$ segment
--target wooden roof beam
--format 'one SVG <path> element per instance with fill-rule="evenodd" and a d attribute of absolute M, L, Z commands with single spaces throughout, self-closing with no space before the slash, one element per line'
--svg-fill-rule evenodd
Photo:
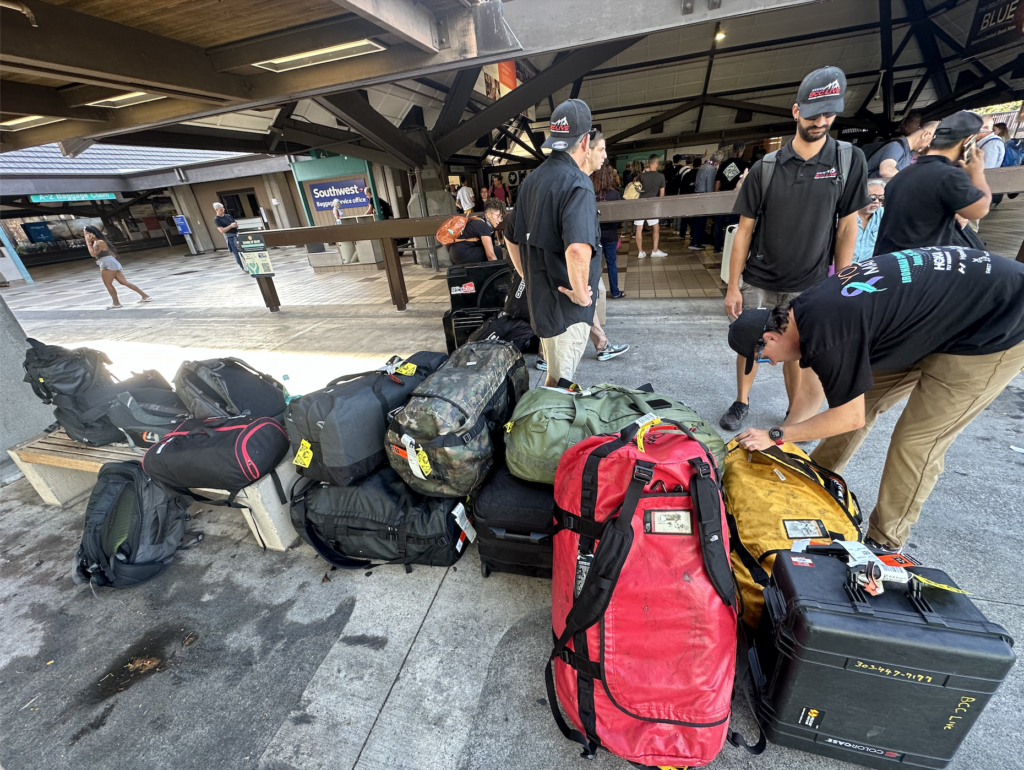
<path fill-rule="evenodd" d="M 357 14 L 366 20 L 396 35 L 424 52 L 436 54 L 439 50 L 437 22 L 430 10 L 410 0 L 334 0 L 338 5 Z"/>
<path fill-rule="evenodd" d="M 0 111 L 6 114 L 26 116 L 39 115 L 50 117 L 101 122 L 110 120 L 114 110 L 94 107 L 69 107 L 56 89 L 13 81 L 5 80 L 0 91 Z"/>

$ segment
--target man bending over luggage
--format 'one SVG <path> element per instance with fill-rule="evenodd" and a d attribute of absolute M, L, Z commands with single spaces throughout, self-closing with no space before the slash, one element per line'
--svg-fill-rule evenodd
<path fill-rule="evenodd" d="M 811 458 L 841 474 L 880 414 L 910 396 L 892 434 L 875 509 L 871 513 L 867 535 L 871 544 L 900 550 L 944 467 L 944 454 L 958 434 L 998 396 L 1024 365 L 1024 264 L 988 252 L 951 247 L 930 247 L 882 255 L 848 267 L 784 305 L 768 309 L 746 309 L 729 328 L 729 346 L 746 359 L 748 371 L 759 358 L 775 363 L 798 360 L 818 377 L 804 377 L 789 417 L 781 427 L 768 430 L 749 429 L 737 436 L 742 447 L 756 451 L 778 443 L 823 439 Z M 818 414 L 823 397 L 830 408 Z"/>
<path fill-rule="evenodd" d="M 586 347 L 595 311 L 594 305 L 602 264 L 594 255 L 600 255 L 600 233 L 595 193 L 589 176 L 590 150 L 598 135 L 592 128 L 591 111 L 582 100 L 571 99 L 557 106 L 550 118 L 550 135 L 542 146 L 554 151 L 519 187 L 518 197 L 505 231 L 505 239 L 513 265 L 526 282 L 531 324 L 541 341 L 543 358 L 548 365 L 546 384 L 554 387 L 561 379 L 572 380 Z"/>

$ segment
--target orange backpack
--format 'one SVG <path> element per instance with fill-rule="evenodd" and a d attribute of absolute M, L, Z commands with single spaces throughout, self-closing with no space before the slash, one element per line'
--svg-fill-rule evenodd
<path fill-rule="evenodd" d="M 450 218 L 443 223 L 435 235 L 436 239 L 442 244 L 446 246 L 452 245 L 455 241 L 460 239 L 461 234 L 468 223 L 469 219 L 481 219 L 478 217 L 468 217 L 461 215 L 457 215 Z M 475 241 L 480 239 L 470 239 Z"/>

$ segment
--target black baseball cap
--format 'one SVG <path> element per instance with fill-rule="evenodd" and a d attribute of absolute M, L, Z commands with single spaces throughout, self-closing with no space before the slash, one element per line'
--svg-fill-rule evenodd
<path fill-rule="evenodd" d="M 833 66 L 827 66 L 811 72 L 803 80 L 798 91 L 797 102 L 800 116 L 806 119 L 825 113 L 842 113 L 845 107 L 844 102 L 846 87 L 846 76 L 842 70 Z"/>
<path fill-rule="evenodd" d="M 730 324 L 728 336 L 729 345 L 736 353 L 746 359 L 745 373 L 750 374 L 757 359 L 758 347 L 771 311 L 767 308 L 746 309 Z"/>
<path fill-rule="evenodd" d="M 983 118 L 972 112 L 963 110 L 952 114 L 941 121 L 934 134 L 937 137 L 944 137 L 955 140 L 963 139 L 972 136 L 980 131 L 984 122 Z"/>
<path fill-rule="evenodd" d="M 580 137 L 589 132 L 592 127 L 592 115 L 589 107 L 584 101 L 577 99 L 570 99 L 558 105 L 552 113 L 550 119 L 550 135 L 541 147 L 558 151 L 565 151 L 574 145 Z"/>

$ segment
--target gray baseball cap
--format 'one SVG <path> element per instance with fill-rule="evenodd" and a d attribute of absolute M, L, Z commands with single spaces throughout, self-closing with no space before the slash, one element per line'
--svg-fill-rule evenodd
<path fill-rule="evenodd" d="M 590 131 L 592 127 L 592 115 L 589 107 L 584 101 L 577 99 L 570 99 L 559 104 L 551 114 L 549 128 L 551 133 L 541 147 L 561 151 L 565 151 L 574 145 L 579 138 Z"/>
<path fill-rule="evenodd" d="M 984 122 L 983 118 L 973 112 L 961 110 L 943 119 L 933 134 L 937 137 L 946 137 L 954 140 L 967 138 L 979 132 Z"/>
<path fill-rule="evenodd" d="M 846 76 L 842 70 L 833 66 L 827 66 L 811 72 L 803 80 L 798 91 L 797 102 L 800 116 L 806 119 L 825 113 L 842 113 L 845 107 L 844 102 L 846 87 Z"/>

